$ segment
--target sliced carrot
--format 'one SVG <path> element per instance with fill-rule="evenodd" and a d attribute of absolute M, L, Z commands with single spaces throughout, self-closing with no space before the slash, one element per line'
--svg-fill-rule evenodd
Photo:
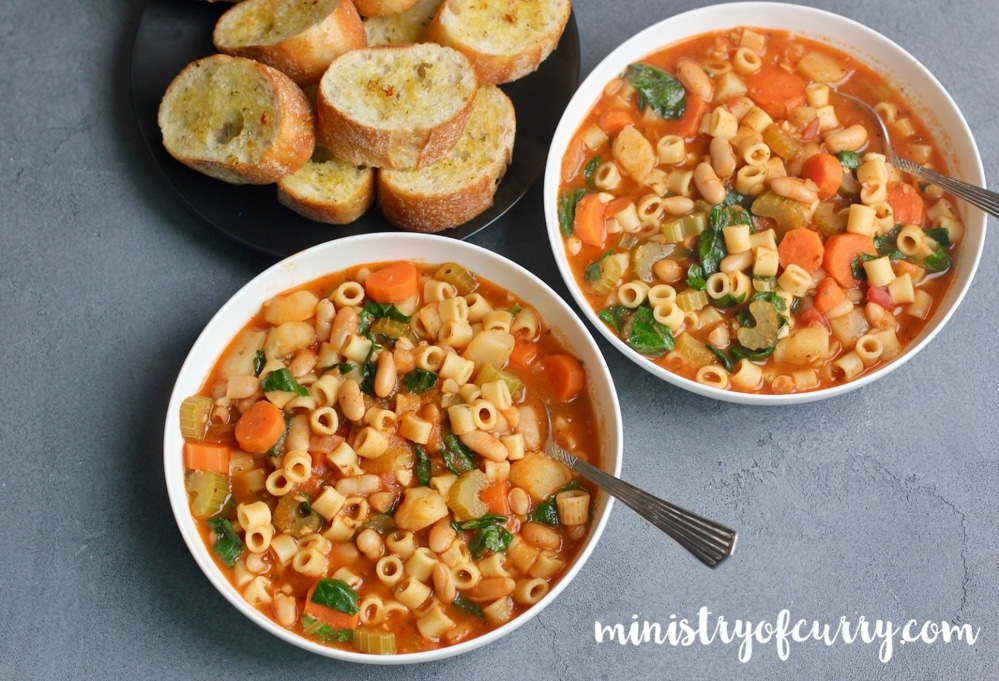
<path fill-rule="evenodd" d="M 852 232 L 842 232 L 831 236 L 826 240 L 823 261 L 823 266 L 827 274 L 845 289 L 855 288 L 860 283 L 853 275 L 852 265 L 855 259 L 862 253 L 877 255 L 877 251 L 872 237 Z"/>
<path fill-rule="evenodd" d="M 903 182 L 895 181 L 889 181 L 886 186 L 887 194 L 886 200 L 893 210 L 894 223 L 904 225 L 913 224 L 922 227 L 925 217 L 925 203 L 917 190 L 912 186 Z"/>
<path fill-rule="evenodd" d="M 846 298 L 845 292 L 835 280 L 831 277 L 825 277 L 817 285 L 813 303 L 816 310 L 824 315 L 840 305 Z"/>
<path fill-rule="evenodd" d="M 184 463 L 186 468 L 190 470 L 199 470 L 219 473 L 225 475 L 229 475 L 230 449 L 227 445 L 203 442 L 184 442 Z"/>
<path fill-rule="evenodd" d="M 606 240 L 607 232 L 604 212 L 606 207 L 597 193 L 590 193 L 583 196 L 577 204 L 573 221 L 573 232 L 584 243 L 603 249 Z"/>
<path fill-rule="evenodd" d="M 605 218 L 612 218 L 633 203 L 633 198 L 629 197 L 620 197 L 611 200 L 605 204 L 604 211 Z"/>
<path fill-rule="evenodd" d="M 842 164 L 836 156 L 824 153 L 812 154 L 804 163 L 801 172 L 802 177 L 814 181 L 818 188 L 818 197 L 823 198 L 829 198 L 836 194 L 842 182 L 843 170 Z"/>
<path fill-rule="evenodd" d="M 491 514 L 508 515 L 510 511 L 508 503 L 509 482 L 501 480 L 496 480 L 479 492 L 479 499 L 486 504 Z"/>
<path fill-rule="evenodd" d="M 529 368 L 538 358 L 540 351 L 540 346 L 535 342 L 531 342 L 517 339 L 511 352 L 508 359 L 508 366 L 516 370 L 523 370 Z"/>
<path fill-rule="evenodd" d="M 380 268 L 370 273 L 364 280 L 364 285 L 367 295 L 373 300 L 380 303 L 394 303 L 406 300 L 418 294 L 419 290 L 419 274 L 414 264 L 407 261 L 398 261 Z"/>
<path fill-rule="evenodd" d="M 798 265 L 810 274 L 822 265 L 824 248 L 821 237 L 814 231 L 806 227 L 801 227 L 787 231 L 782 238 L 778 246 L 778 252 L 780 265 L 785 268 L 792 264 Z"/>
<path fill-rule="evenodd" d="M 600 115 L 598 119 L 598 126 L 608 135 L 613 136 L 629 125 L 635 124 L 634 114 L 630 109 L 616 108 L 607 111 Z"/>
<path fill-rule="evenodd" d="M 286 426 L 283 412 L 274 404 L 266 400 L 259 400 L 241 415 L 235 426 L 234 433 L 238 443 L 244 451 L 252 453 L 265 453 L 277 444 L 284 432 Z"/>
<path fill-rule="evenodd" d="M 581 394 L 585 386 L 585 371 L 579 360 L 571 354 L 556 354 L 547 356 L 543 361 L 544 370 L 552 388 L 553 397 L 560 402 L 568 401 Z"/>
<path fill-rule="evenodd" d="M 352 615 L 345 613 L 328 606 L 313 602 L 312 598 L 316 587 L 314 584 L 308 591 L 305 605 L 302 612 L 304 615 L 312 617 L 320 621 L 336 630 L 343 629 L 354 629 L 358 622 L 360 613 L 359 612 Z"/>
<path fill-rule="evenodd" d="M 807 100 L 805 89 L 806 83 L 800 76 L 775 64 L 769 64 L 762 67 L 755 73 L 746 76 L 747 94 L 749 98 L 775 120 L 784 120 L 792 110 L 805 104 Z"/>
<path fill-rule="evenodd" d="M 690 138 L 697 134 L 703 116 L 708 108 L 708 104 L 704 99 L 699 96 L 688 93 L 686 97 L 686 108 L 682 117 L 674 121 L 667 121 L 667 125 L 664 126 L 664 132 L 668 134 L 674 134 L 684 138 Z"/>

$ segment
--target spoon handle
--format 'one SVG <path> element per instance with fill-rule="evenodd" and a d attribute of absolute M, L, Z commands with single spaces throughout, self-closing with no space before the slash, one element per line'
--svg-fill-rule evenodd
<path fill-rule="evenodd" d="M 567 453 L 559 460 L 613 496 L 675 540 L 706 565 L 716 567 L 734 551 L 737 536 L 735 531 L 719 523 L 684 509 L 650 494 L 576 457 Z"/>
<path fill-rule="evenodd" d="M 994 217 L 999 218 L 999 194 L 977 186 L 939 173 L 923 167 L 904 158 L 896 156 L 897 165 L 903 170 L 923 179 L 963 199 Z"/>

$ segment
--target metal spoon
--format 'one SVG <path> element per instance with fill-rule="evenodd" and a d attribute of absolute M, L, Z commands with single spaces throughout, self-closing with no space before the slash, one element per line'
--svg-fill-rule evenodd
<path fill-rule="evenodd" d="M 966 182 L 946 176 L 926 168 L 898 155 L 893 149 L 886 126 L 874 108 L 866 102 L 854 96 L 837 91 L 839 96 L 856 104 L 867 111 L 878 123 L 884 142 L 884 151 L 887 161 L 897 168 L 929 182 L 943 189 L 977 207 L 994 217 L 999 218 L 999 194 Z"/>
<path fill-rule="evenodd" d="M 719 523 L 684 509 L 650 494 L 578 458 L 560 446 L 555 440 L 547 405 L 543 405 L 548 419 L 548 433 L 544 447 L 545 453 L 564 464 L 620 501 L 675 540 L 697 558 L 710 567 L 715 567 L 734 552 L 737 536 L 735 531 Z"/>

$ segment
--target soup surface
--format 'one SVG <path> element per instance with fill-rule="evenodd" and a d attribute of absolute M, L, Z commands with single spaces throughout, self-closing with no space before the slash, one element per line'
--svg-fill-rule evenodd
<path fill-rule="evenodd" d="M 898 92 L 875 72 L 843 52 L 784 32 L 746 27 L 696 37 L 648 56 L 610 82 L 571 141 L 563 157 L 558 208 L 565 249 L 576 280 L 595 312 L 627 345 L 667 370 L 709 386 L 735 391 L 777 394 L 809 391 L 849 381 L 892 360 L 918 335 L 950 284 L 953 252 L 964 231 L 954 200 L 936 187 L 912 180 L 886 162 L 876 120 L 837 93 L 850 93 L 874 105 L 887 124 L 898 152 L 918 163 L 944 170 L 942 156 L 922 123 Z"/>
<path fill-rule="evenodd" d="M 579 553 L 591 522 L 590 490 L 566 467 L 539 451 L 549 428 L 544 405 L 550 409 L 552 430 L 561 444 L 578 456 L 599 465 L 597 420 L 586 392 L 584 366 L 561 346 L 532 306 L 453 262 L 436 266 L 401 261 L 357 267 L 274 297 L 233 340 L 198 394 L 184 400 L 181 411 L 186 479 L 192 513 L 219 567 L 248 602 L 283 627 L 323 644 L 376 654 L 417 652 L 455 644 L 497 628 L 542 599 Z"/>

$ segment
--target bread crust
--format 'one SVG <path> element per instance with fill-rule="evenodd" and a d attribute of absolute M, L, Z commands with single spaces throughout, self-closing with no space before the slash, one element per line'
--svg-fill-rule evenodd
<path fill-rule="evenodd" d="M 315 124 L 312 109 L 304 93 L 288 76 L 274 68 L 245 58 L 217 54 L 197 60 L 186 66 L 167 88 L 158 110 L 158 121 L 166 150 L 177 160 L 202 173 L 233 184 L 267 184 L 302 167 L 312 154 L 315 143 Z M 230 97 L 228 89 L 235 86 L 243 89 L 244 84 L 258 86 L 253 94 L 244 94 L 243 99 Z M 207 96 L 216 106 L 206 106 L 204 100 Z"/>
<path fill-rule="evenodd" d="M 446 155 L 458 140 L 471 112 L 477 86 L 471 66 L 461 53 L 439 45 L 423 44 L 375 46 L 353 51 L 335 59 L 321 81 L 317 99 L 318 139 L 337 156 L 353 164 L 395 169 L 425 167 Z M 447 87 L 433 103 L 416 104 L 406 99 L 408 91 L 421 89 L 406 69 L 396 69 L 395 62 L 419 62 L 424 57 L 440 58 L 432 68 L 448 70 L 440 77 L 461 80 L 460 87 Z M 357 106 L 347 100 L 352 97 L 362 98 L 384 109 L 385 119 L 375 120 L 359 115 Z M 376 68 L 373 74 L 359 70 L 359 63 L 386 64 L 386 70 Z"/>
<path fill-rule="evenodd" d="M 367 40 L 362 20 L 352 0 L 334 0 L 330 3 L 330 11 L 323 17 L 295 34 L 276 41 L 273 33 L 260 34 L 255 25 L 262 18 L 275 17 L 281 3 L 276 0 L 243 0 L 225 12 L 219 19 L 213 32 L 213 42 L 221 53 L 253 59 L 274 67 L 288 75 L 301 86 L 317 83 L 332 61 L 339 55 L 366 46 Z"/>
<path fill-rule="evenodd" d="M 439 232 L 467 222 L 492 206 L 497 188 L 512 158 L 516 127 L 514 108 L 508 97 L 496 86 L 482 86 L 480 92 L 465 135 L 449 156 L 424 169 L 399 171 L 379 170 L 376 195 L 379 207 L 387 221 L 400 228 L 410 231 Z"/>
<path fill-rule="evenodd" d="M 354 0 L 355 5 L 360 15 L 364 17 L 392 15 L 401 13 L 411 8 L 418 0 Z"/>
<path fill-rule="evenodd" d="M 313 158 L 299 170 L 278 180 L 278 199 L 280 203 L 308 219 L 329 224 L 343 225 L 353 222 L 362 216 L 373 204 L 375 195 L 375 171 L 371 168 L 356 168 L 333 158 L 324 160 Z"/>
<path fill-rule="evenodd" d="M 511 7 L 532 7 L 543 4 L 548 6 L 550 16 L 546 16 L 547 22 L 540 26 L 525 26 L 524 30 L 514 31 L 515 37 L 510 44 L 499 47 L 494 43 L 494 36 L 504 33 L 510 23 L 528 23 L 529 16 L 518 16 L 516 8 L 507 13 L 501 13 L 484 0 L 447 0 L 424 32 L 424 40 L 455 48 L 465 54 L 473 65 L 481 84 L 500 84 L 514 81 L 532 73 L 556 48 L 571 14 L 570 0 L 538 0 L 516 4 Z"/>

